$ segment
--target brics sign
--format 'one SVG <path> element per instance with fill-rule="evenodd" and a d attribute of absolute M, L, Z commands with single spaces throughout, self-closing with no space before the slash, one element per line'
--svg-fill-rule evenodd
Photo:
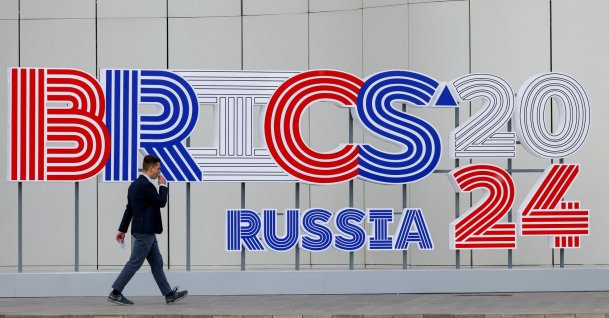
<path fill-rule="evenodd" d="M 332 70 L 316 70 L 297 72 L 102 69 L 99 81 L 81 70 L 40 68 L 11 68 L 9 76 L 9 123 L 8 180 L 13 181 L 80 181 L 99 175 L 105 182 L 126 182 L 134 180 L 138 173 L 138 152 L 155 155 L 163 161 L 162 172 L 170 182 L 304 182 L 314 184 L 335 184 L 356 178 L 386 184 L 407 184 L 421 180 L 433 172 L 443 155 L 439 131 L 424 119 L 392 107 L 396 103 L 427 108 L 455 108 L 462 102 L 483 100 L 483 108 L 449 134 L 448 156 L 452 158 L 512 158 L 516 156 L 516 139 L 532 154 L 544 158 L 563 158 L 575 153 L 586 140 L 590 124 L 590 106 L 584 88 L 572 77 L 557 72 L 535 75 L 525 82 L 516 94 L 505 80 L 491 74 L 469 74 L 448 82 L 440 82 L 424 74 L 403 70 L 392 70 L 376 73 L 363 80 L 349 73 Z M 561 201 L 579 172 L 578 164 L 554 164 L 549 166 L 518 211 L 516 223 L 500 221 L 514 205 L 514 181 L 504 169 L 488 164 L 474 164 L 454 169 L 448 175 L 456 191 L 466 193 L 480 188 L 485 194 L 481 201 L 450 224 L 451 249 L 516 248 L 516 231 L 521 235 L 549 236 L 552 247 L 580 247 L 580 236 L 589 234 L 589 211 L 581 208 L 579 202 Z M 326 226 L 333 213 L 320 209 L 312 209 L 301 214 L 297 210 L 286 213 L 286 236 L 276 237 L 275 211 L 264 211 L 263 216 L 248 210 L 227 210 L 227 250 L 239 250 L 242 245 L 251 250 L 261 250 L 260 230 L 269 249 L 284 250 L 299 242 L 304 249 L 322 250 L 334 242 L 337 249 L 348 250 L 361 248 L 365 242 L 362 222 L 367 219 L 376 231 L 368 240 L 371 249 L 408 249 L 408 242 L 416 242 L 422 250 L 433 248 L 421 209 L 405 209 L 395 243 L 385 227 L 393 221 L 387 209 L 370 209 L 367 214 L 354 208 L 338 212 L 334 224 L 341 234 L 334 236 Z M 344 144 L 329 152 L 319 152 L 308 146 L 301 135 L 300 122 L 304 111 L 315 102 L 327 102 L 350 109 L 353 117 L 366 133 L 400 146 L 400 151 L 386 152 L 368 144 Z M 199 119 L 201 107 L 214 107 L 214 147 L 185 146 Z M 559 122 L 555 130 L 549 130 L 546 108 L 551 98 L 558 104 Z M 264 145 L 255 147 L 254 130 L 260 130 Z M 511 119 L 516 132 L 502 130 Z M 308 234 L 298 240 L 300 223 Z M 255 119 L 256 108 L 260 109 L 260 120 Z"/>

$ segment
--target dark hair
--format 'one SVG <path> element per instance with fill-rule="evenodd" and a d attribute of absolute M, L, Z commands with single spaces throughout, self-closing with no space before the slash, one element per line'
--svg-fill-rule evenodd
<path fill-rule="evenodd" d="M 161 161 L 158 157 L 151 155 L 146 155 L 143 160 L 143 171 L 147 171 L 150 168 L 161 162 Z"/>

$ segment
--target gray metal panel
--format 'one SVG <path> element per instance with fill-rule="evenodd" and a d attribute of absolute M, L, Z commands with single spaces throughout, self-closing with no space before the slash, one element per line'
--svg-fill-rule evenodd
<path fill-rule="evenodd" d="M 18 233 L 18 220 L 17 183 L 11 182 L 7 182 L 7 152 L 5 151 L 0 156 L 1 161 L 0 168 L 0 199 L 3 203 L 3 207 L 0 219 L 0 249 L 3 255 L 0 259 L 0 266 L 11 266 L 11 268 L 7 267 L 6 270 L 14 270 L 18 262 L 18 245 L 17 241 Z M 3 43 L 3 48 L 0 52 L 0 70 L 6 70 L 10 67 L 18 66 L 19 62 L 18 50 L 19 33 L 17 20 L 4 20 L 0 22 L 0 43 Z M 0 98 L 0 120 L 4 125 L 8 116 L 8 106 L 9 100 L 5 93 L 8 92 L 8 76 L 0 76 L 0 90 L 3 94 Z M 8 138 L 2 137 L 0 140 L 0 145 L 1 149 L 8 149 Z M 5 14 L 10 12 L 8 7 L 4 13 L 2 5 L 10 4 L 10 2 L 3 2 L 0 6 L 0 13 Z M 4 136 L 9 129 L 3 125 L 2 136 Z M 15 18 L 17 11 L 16 0 L 15 2 Z"/>
<path fill-rule="evenodd" d="M 3 0 L 5 1 L 0 1 L 0 19 L 18 19 L 19 17 L 19 0 Z"/>
<path fill-rule="evenodd" d="M 281 3 L 282 8 L 267 8 L 262 2 L 246 1 L 245 14 L 273 13 L 277 16 L 241 16 L 240 2 L 223 0 L 191 1 L 97 0 L 99 21 L 93 23 L 91 1 L 58 0 L 50 2 L 37 0 L 0 1 L 0 19 L 16 19 L 20 2 L 22 18 L 51 20 L 21 20 L 21 64 L 31 66 L 71 66 L 94 72 L 93 60 L 99 55 L 99 67 L 163 68 L 167 66 L 194 68 L 257 68 L 278 69 L 311 61 L 306 66 L 344 69 L 358 75 L 384 69 L 410 58 L 410 67 L 445 80 L 467 68 L 465 47 L 470 44 L 471 71 L 487 71 L 503 76 L 516 88 L 533 72 L 547 70 L 547 60 L 552 57 L 552 69 L 566 72 L 581 80 L 589 95 L 595 118 L 605 118 L 603 105 L 607 68 L 607 22 L 604 15 L 609 5 L 602 1 L 581 1 L 553 0 L 551 9 L 549 0 L 447 1 L 418 4 L 419 0 L 411 0 L 409 6 L 400 6 L 405 0 L 364 1 L 363 6 L 373 8 L 361 10 L 362 1 L 340 0 L 310 1 L 312 11 L 339 11 L 292 15 L 284 13 L 303 11 L 303 1 Z M 609 234 L 606 230 L 607 189 L 595 185 L 606 178 L 607 147 L 602 147 L 609 126 L 594 122 L 589 139 L 580 152 L 565 162 L 583 162 L 581 174 L 566 197 L 580 200 L 592 211 L 591 236 L 583 239 L 583 249 L 564 251 L 567 263 L 604 264 L 609 263 L 609 253 L 603 253 Z M 91 267 L 99 252 L 103 263 L 120 266 L 129 253 L 119 249 L 113 238 L 123 208 L 126 185 L 106 184 L 98 186 L 89 181 L 81 184 L 80 260 Z M 209 267 L 232 265 L 239 255 L 225 253 L 222 246 L 224 209 L 235 203 L 239 185 L 199 185 L 193 185 L 193 265 Z M 53 185 L 24 184 L 26 261 L 35 259 L 42 270 L 58 270 L 48 265 L 65 265 L 30 243 L 40 221 L 64 224 L 71 229 L 73 217 L 71 191 L 73 184 L 63 185 L 41 194 L 43 198 L 53 196 L 67 202 L 64 207 L 42 205 L 33 199 Z M 443 172 L 410 190 L 413 208 L 421 203 L 431 211 L 437 246 L 444 248 L 447 222 L 454 216 L 453 197 L 447 192 L 441 196 L 446 202 L 436 203 L 430 193 L 446 186 Z M 303 130 L 314 147 L 334 147 L 347 131 L 343 129 L 347 118 L 343 113 L 313 110 L 306 114 L 313 119 Z M 5 207 L 0 225 L 0 249 L 8 255 L 0 260 L 0 265 L 14 266 L 16 227 L 16 185 L 0 180 Z M 312 187 L 302 185 L 302 209 L 312 205 L 335 210 L 347 205 L 347 191 L 340 186 Z M 519 238 L 513 261 L 515 265 L 549 264 L 552 254 L 545 238 Z M 17 54 L 17 21 L 1 21 L 0 38 L 6 49 L 0 53 L 0 65 L 15 66 L 19 64 Z M 362 207 L 366 203 L 395 205 L 399 198 L 397 192 L 384 196 L 383 191 L 355 180 L 355 206 Z M 173 251 L 184 248 L 182 231 L 184 223 L 180 213 L 185 203 L 178 200 L 186 194 L 176 188 L 172 196 L 177 219 L 171 221 Z M 530 171 L 514 175 L 517 188 L 516 208 L 540 173 Z M 452 127 L 453 114 L 416 112 L 443 130 L 443 138 Z M 416 265 L 445 265 L 445 252 L 411 253 Z M 504 265 L 506 254 L 502 252 L 474 252 L 474 264 Z M 66 246 L 65 260 L 72 259 L 73 232 L 48 238 L 53 250 Z M 548 161 L 529 158 L 521 146 L 513 167 L 543 168 Z M 347 253 L 329 252 L 313 255 L 317 264 L 345 264 Z M 367 265 L 398 261 L 397 254 L 368 253 Z M 383 51 L 382 44 L 402 37 L 409 37 L 392 50 Z M 231 16 L 197 19 L 171 19 L 167 26 L 167 9 L 171 16 Z M 275 55 L 264 55 L 271 42 L 283 38 Z M 459 206 L 464 212 L 471 203 L 468 195 L 463 195 Z M 99 228 L 99 250 L 94 240 L 92 222 Z M 168 255 L 163 247 L 165 256 L 182 263 L 183 253 Z M 286 203 L 270 200 L 264 200 L 272 207 L 282 207 Z M 318 130 L 331 124 L 339 126 L 327 133 Z M 471 253 L 463 251 L 462 264 L 468 264 Z M 6 92 L 5 77 L 0 80 L 0 92 Z M 356 129 L 355 142 L 362 142 L 362 133 Z M 199 141 L 205 133 L 196 132 L 192 141 Z M 98 220 L 95 200 L 98 194 L 100 199 Z M 308 263 L 310 253 L 303 253 L 303 262 Z M 550 35 L 550 8 L 552 12 L 552 39 Z M 452 168 L 454 162 L 446 160 L 446 169 Z M 43 210 L 59 211 L 43 216 Z M 402 20 L 406 7 L 411 14 Z M 311 45 L 305 48 L 303 35 Z M 517 14 L 520 24 L 512 24 Z M 468 21 L 471 38 L 466 35 Z M 463 120 L 470 112 L 462 111 Z M 99 45 L 94 55 L 95 39 Z M 255 261 L 261 266 L 263 257 Z M 472 195 L 474 204 L 479 195 Z"/>
<path fill-rule="evenodd" d="M 241 61 L 241 17 L 209 17 L 207 18 L 169 18 L 168 38 L 169 44 L 168 52 L 169 58 L 169 67 L 173 69 L 209 69 L 213 70 L 220 69 L 234 70 L 240 68 Z"/>
<path fill-rule="evenodd" d="M 95 270 L 97 266 L 97 255 L 98 251 L 97 238 L 97 227 L 98 213 L 103 213 L 103 211 L 98 211 L 97 196 L 97 178 L 92 179 L 79 182 L 80 191 L 79 198 L 79 240 L 79 259 L 81 270 L 86 271 Z"/>
<path fill-rule="evenodd" d="M 127 0 L 129 1 L 121 0 L 97 0 L 98 18 L 151 18 L 166 17 L 167 7 L 167 0 Z"/>
<path fill-rule="evenodd" d="M 249 70 L 269 70 L 292 71 L 305 71 L 308 67 L 308 14 L 283 14 L 281 15 L 249 16 L 243 17 L 243 68 Z"/>
<path fill-rule="evenodd" d="M 400 5 L 405 5 L 409 3 L 409 0 L 363 0 L 363 7 L 366 8 L 375 8 L 387 6 L 390 7 Z"/>
<path fill-rule="evenodd" d="M 130 19 L 98 19 L 97 24 L 98 68 L 161 68 L 163 69 L 167 67 L 167 38 L 166 34 L 167 28 L 167 18 L 132 18 Z"/>
<path fill-rule="evenodd" d="M 167 67 L 167 18 L 135 18 L 121 19 L 97 19 L 97 44 L 98 68 L 158 68 L 163 69 Z M 125 208 L 128 183 L 100 183 L 98 188 L 99 202 L 98 234 L 99 246 L 99 262 L 100 268 L 119 268 L 128 260 L 131 235 L 127 235 L 125 242 L 127 249 L 121 250 L 114 238 Z M 132 13 L 128 7 L 135 4 L 135 2 L 127 3 L 116 1 L 99 1 L 98 6 L 98 15 L 105 10 L 106 14 L 110 16 L 120 13 L 121 8 L 127 10 L 126 15 Z M 156 1 L 148 4 L 147 9 L 139 12 L 143 15 L 161 15 L 161 8 L 163 16 L 166 9 L 164 0 L 161 7 L 157 8 L 160 2 Z M 166 233 L 157 237 L 161 251 L 166 261 L 168 256 L 167 250 L 167 237 Z M 167 211 L 162 209 L 163 225 L 167 225 Z M 142 156 L 140 155 L 137 162 L 141 162 Z"/>
<path fill-rule="evenodd" d="M 243 0 L 243 15 L 279 15 L 279 14 L 283 15 L 293 13 L 307 13 L 309 0 L 292 0 L 288 1 L 282 0 Z"/>
<path fill-rule="evenodd" d="M 426 74 L 440 82 L 447 82 L 469 72 L 469 32 L 468 17 L 469 11 L 467 2 L 452 1 L 450 2 L 438 2 L 409 5 L 409 69 Z M 450 108 L 432 108 L 408 107 L 408 112 L 420 117 L 432 124 L 440 134 L 443 150 L 441 159 L 437 169 L 453 169 L 454 161 L 447 156 L 448 144 L 448 138 L 450 131 L 454 129 L 454 110 Z"/>
<path fill-rule="evenodd" d="M 95 18 L 95 10 L 96 0 L 55 0 L 51 1 L 45 0 L 20 0 L 21 19 L 49 19 L 58 18 L 62 19 L 69 18 Z"/>
<path fill-rule="evenodd" d="M 325 12 L 309 14 L 309 59 L 311 69 L 321 69 L 325 68 L 334 69 L 345 71 L 357 76 L 361 76 L 362 72 L 362 10 L 351 10 L 349 11 Z"/>
<path fill-rule="evenodd" d="M 348 10 L 355 10 L 363 8 L 363 0 L 309 0 L 309 12 L 326 12 Z"/>
<path fill-rule="evenodd" d="M 377 72 L 393 69 L 408 69 L 409 56 L 409 21 L 408 12 L 409 10 L 407 5 L 401 5 L 397 6 L 368 8 L 363 10 L 363 73 L 365 77 Z"/>
<path fill-rule="evenodd" d="M 291 209 L 295 208 L 294 203 L 294 183 L 257 183 L 253 184 L 249 183 L 247 187 L 245 208 L 258 212 L 261 216 L 264 209 L 275 209 L 279 215 L 277 218 L 277 227 L 276 232 L 278 236 L 284 236 L 286 228 L 285 226 L 286 218 L 285 213 L 286 209 Z M 294 249 L 283 253 L 269 252 L 256 252 L 248 253 L 247 263 L 248 267 L 254 268 L 258 267 L 269 268 L 294 268 Z"/>
<path fill-rule="evenodd" d="M 579 1 L 575 3 L 562 0 L 552 2 L 552 66 L 554 71 L 564 72 L 581 82 L 590 100 L 591 112 L 591 120 L 590 131 L 586 141 L 576 154 L 565 159 L 565 163 L 581 163 L 581 170 L 572 187 L 566 194 L 566 200 L 581 200 L 583 209 L 590 209 L 590 236 L 582 237 L 582 248 L 574 250 L 565 250 L 566 262 L 572 264 L 604 264 L 609 262 L 606 245 L 609 240 L 609 232 L 607 228 L 609 221 L 609 193 L 604 181 L 609 178 L 609 150 L 607 139 L 609 128 L 605 121 L 609 116 L 606 100 L 607 75 L 609 71 L 609 64 L 606 57 L 609 53 L 609 35 L 605 31 L 609 26 L 609 22 L 602 13 L 609 11 L 609 1 Z"/>
<path fill-rule="evenodd" d="M 384 7 L 377 6 L 389 3 L 407 2 L 403 0 L 378 3 L 380 1 L 365 1 L 364 6 L 368 5 L 374 8 L 363 9 L 363 73 L 365 77 L 377 72 L 394 69 L 408 69 L 408 33 L 409 29 L 408 6 L 404 5 Z M 402 209 L 402 185 L 388 185 L 369 182 L 363 182 L 365 209 L 374 208 L 393 208 L 395 213 L 400 213 Z M 379 267 L 383 268 L 401 266 L 403 259 L 402 251 L 373 251 L 365 250 L 365 266 Z M 400 148 L 398 145 L 388 142 L 369 134 L 364 134 L 363 139 L 364 143 L 373 145 L 377 149 L 393 153 L 399 152 Z M 394 214 L 395 222 L 389 225 L 389 234 L 394 234 L 401 214 Z M 366 230 L 369 234 L 372 230 L 370 223 L 365 223 Z"/>
<path fill-rule="evenodd" d="M 168 218 L 163 220 L 165 229 L 168 236 L 168 249 L 169 253 L 162 252 L 165 264 L 172 268 L 174 268 L 182 270 L 186 268 L 186 249 L 187 245 L 186 240 L 186 207 L 187 203 L 186 188 L 186 183 L 172 183 L 170 185 L 171 191 L 168 209 L 169 210 L 164 212 Z"/>
<path fill-rule="evenodd" d="M 472 72 L 490 73 L 507 80 L 515 95 L 523 83 L 534 74 L 550 71 L 550 48 L 548 40 L 541 40 L 550 38 L 550 19 L 549 0 L 487 1 L 473 0 L 471 4 L 471 68 Z M 517 146 L 516 158 L 513 163 L 514 168 L 535 168 L 544 167 L 548 164 L 548 160 L 536 157 L 527 152 L 522 146 Z M 518 16 L 519 23 L 515 24 L 510 22 L 514 16 Z M 525 5 L 528 10 L 521 10 Z M 502 160 L 504 166 L 506 160 Z"/>
<path fill-rule="evenodd" d="M 609 268 L 592 268 L 554 270 L 550 269 L 510 269 L 466 270 L 384 270 L 298 271 L 245 271 L 167 272 L 167 278 L 173 284 L 177 284 L 187 289 L 191 295 L 238 295 L 283 294 L 363 294 L 386 293 L 470 293 L 511 292 L 566 291 L 604 291 L 609 289 Z M 0 286 L 10 286 L 14 282 L 14 291 L 9 287 L 0 288 L 0 297 L 49 297 L 72 296 L 106 296 L 109 289 L 108 284 L 117 276 L 118 272 L 99 272 L 97 273 L 46 273 L 0 274 Z M 136 274 L 124 292 L 132 296 L 151 296 L 158 295 L 158 290 L 149 272 L 141 272 Z"/>
<path fill-rule="evenodd" d="M 74 183 L 23 183 L 23 265 L 28 266 L 32 269 L 54 266 L 55 270 L 69 266 L 75 269 L 76 248 L 75 232 Z M 94 74 L 95 66 L 95 19 L 49 19 L 47 20 L 22 20 L 20 30 L 20 60 L 22 65 L 41 67 L 62 67 L 75 68 Z M 61 226 L 63 230 L 50 232 L 46 230 L 50 224 L 54 226 Z M 93 7 L 89 7 L 87 11 L 93 12 Z M 41 240 L 40 233 L 44 233 L 44 239 Z"/>
<path fill-rule="evenodd" d="M 241 0 L 168 0 L 168 5 L 169 17 L 203 17 L 220 16 L 224 17 L 231 16 L 241 16 Z"/>

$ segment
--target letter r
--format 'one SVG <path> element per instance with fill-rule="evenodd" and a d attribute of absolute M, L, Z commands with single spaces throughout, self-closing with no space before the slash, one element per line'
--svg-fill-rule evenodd
<path fill-rule="evenodd" d="M 182 142 L 189 136 L 196 124 L 199 113 L 199 108 L 196 95 L 193 89 L 185 79 L 175 73 L 164 70 L 128 70 L 106 69 L 101 71 L 101 81 L 106 93 L 107 109 L 106 121 L 112 140 L 112 154 L 106 165 L 104 181 L 131 181 L 137 178 L 139 164 L 137 155 L 138 149 L 143 149 L 145 153 L 157 156 L 162 160 L 162 171 L 168 181 L 202 181 L 202 172 Z M 144 113 L 145 108 L 153 110 Z"/>

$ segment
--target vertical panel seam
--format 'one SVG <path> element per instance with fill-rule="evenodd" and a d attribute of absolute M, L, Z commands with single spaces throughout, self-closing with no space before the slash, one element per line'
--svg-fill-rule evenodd
<path fill-rule="evenodd" d="M 169 270 L 171 267 L 171 241 L 170 239 L 171 235 L 170 216 L 171 218 L 170 209 L 170 199 L 169 197 L 170 195 L 168 190 L 167 207 L 167 269 Z M 169 69 L 169 23 L 168 4 L 169 0 L 165 0 L 166 2 L 166 69 Z M 169 183 L 168 186 L 169 191 Z"/>
<path fill-rule="evenodd" d="M 96 270 L 99 270 L 99 177 L 96 177 L 96 237 Z M 98 61 L 98 7 L 97 9 L 98 4 L 98 0 L 95 0 L 95 66 L 96 76 L 99 80 L 100 76 Z"/>
<path fill-rule="evenodd" d="M 22 194 L 22 182 L 18 182 L 18 237 L 18 262 L 17 267 L 19 273 L 23 271 L 23 234 L 22 205 L 23 201 Z M 21 0 L 18 0 L 18 66 L 21 67 Z"/>

